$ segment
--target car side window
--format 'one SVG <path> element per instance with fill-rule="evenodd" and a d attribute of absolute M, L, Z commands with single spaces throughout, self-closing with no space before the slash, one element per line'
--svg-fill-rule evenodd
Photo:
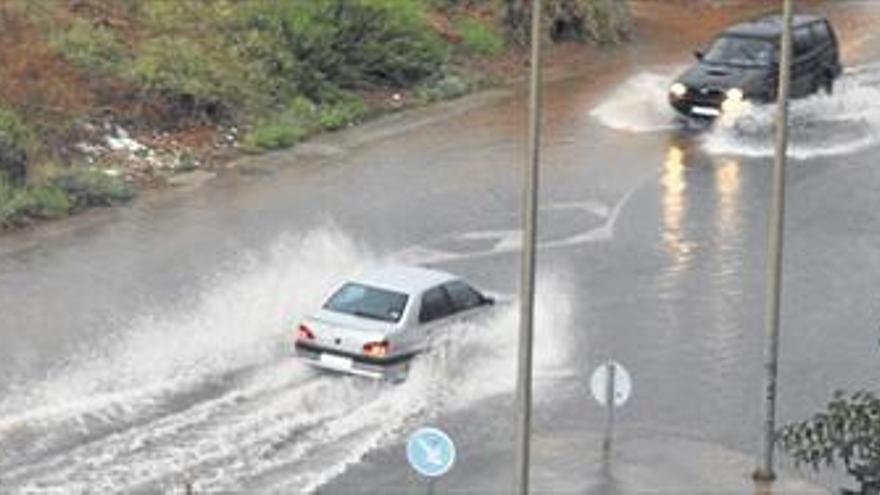
<path fill-rule="evenodd" d="M 817 22 L 810 25 L 814 36 L 817 42 L 821 44 L 825 44 L 829 43 L 831 38 L 829 33 L 827 24 L 824 22 Z"/>
<path fill-rule="evenodd" d="M 794 32 L 793 38 L 794 50 L 794 54 L 797 58 L 808 54 L 812 52 L 816 46 L 816 42 L 814 41 L 812 32 L 808 26 L 797 28 Z"/>
<path fill-rule="evenodd" d="M 464 311 L 482 305 L 483 299 L 479 292 L 478 292 L 463 281 L 454 281 L 448 283 L 444 286 L 449 295 L 456 312 Z"/>
<path fill-rule="evenodd" d="M 451 301 L 446 291 L 442 286 L 438 286 L 427 291 L 423 295 L 419 318 L 420 323 L 425 323 L 439 319 L 453 314 L 455 310 Z"/>

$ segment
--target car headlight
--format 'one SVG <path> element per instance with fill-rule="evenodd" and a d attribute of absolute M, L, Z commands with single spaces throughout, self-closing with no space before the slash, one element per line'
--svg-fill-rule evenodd
<path fill-rule="evenodd" d="M 680 98 L 684 96 L 687 92 L 687 88 L 684 84 L 680 83 L 674 83 L 669 90 L 671 95 L 676 96 L 674 97 Z"/>
<path fill-rule="evenodd" d="M 744 99 L 744 94 L 742 90 L 738 88 L 731 88 L 726 92 L 726 96 L 728 100 L 735 101 L 740 101 Z"/>

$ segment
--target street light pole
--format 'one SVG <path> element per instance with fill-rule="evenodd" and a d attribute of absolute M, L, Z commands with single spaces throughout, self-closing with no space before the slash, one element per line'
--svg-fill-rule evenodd
<path fill-rule="evenodd" d="M 526 170 L 523 194 L 522 264 L 521 268 L 519 348 L 518 356 L 516 458 L 517 480 L 516 494 L 526 495 L 529 491 L 530 449 L 532 394 L 533 323 L 535 280 L 536 235 L 541 116 L 541 26 L 542 0 L 532 0 L 530 112 L 529 129 L 529 162 Z"/>
<path fill-rule="evenodd" d="M 788 140 L 788 120 L 792 49 L 792 25 L 793 9 L 791 0 L 783 0 L 784 6 L 778 93 L 778 112 L 776 126 L 776 143 L 773 176 L 773 191 L 768 228 L 768 242 L 767 253 L 765 330 L 767 334 L 764 369 L 765 373 L 764 390 L 764 420 L 760 462 L 752 477 L 757 481 L 771 481 L 775 479 L 773 460 L 775 437 L 775 420 L 780 324 L 780 303 L 781 295 L 785 194 L 785 171 Z"/>

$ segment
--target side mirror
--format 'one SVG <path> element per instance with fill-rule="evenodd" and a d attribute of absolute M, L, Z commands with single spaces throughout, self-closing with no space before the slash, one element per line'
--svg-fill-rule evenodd
<path fill-rule="evenodd" d="M 481 304 L 484 305 L 494 305 L 495 303 L 495 299 L 491 297 L 483 295 L 482 297 L 481 295 Z"/>
<path fill-rule="evenodd" d="M 694 53 L 695 58 L 699 61 L 702 61 L 704 57 L 704 55 L 703 51 L 699 50 L 694 51 Z"/>

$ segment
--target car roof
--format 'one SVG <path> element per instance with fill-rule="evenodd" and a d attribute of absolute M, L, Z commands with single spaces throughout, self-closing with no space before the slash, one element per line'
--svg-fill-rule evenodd
<path fill-rule="evenodd" d="M 734 25 L 724 30 L 722 35 L 730 35 L 747 37 L 768 38 L 776 38 L 780 37 L 783 29 L 783 17 L 779 14 L 773 14 L 760 17 Z M 815 22 L 824 20 L 819 16 L 803 14 L 798 14 L 793 17 L 793 27 L 797 28 Z"/>
<path fill-rule="evenodd" d="M 367 270 L 352 278 L 350 282 L 411 294 L 417 294 L 441 284 L 460 279 L 456 276 L 442 271 L 415 266 L 397 265 L 386 265 Z"/>

